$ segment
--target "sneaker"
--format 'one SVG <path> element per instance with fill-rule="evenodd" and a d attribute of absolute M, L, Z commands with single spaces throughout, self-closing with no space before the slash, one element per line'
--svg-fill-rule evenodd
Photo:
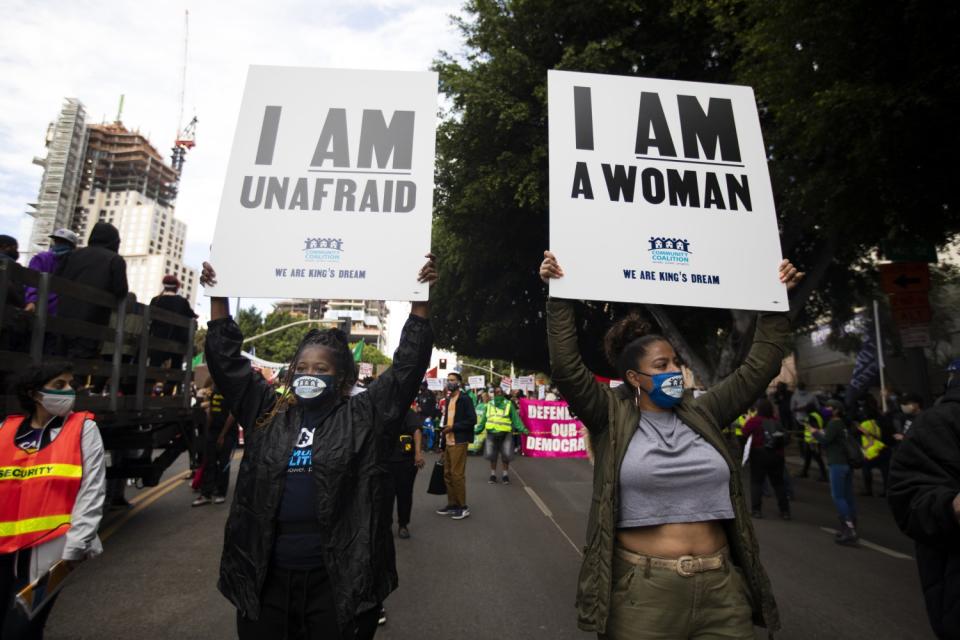
<path fill-rule="evenodd" d="M 378 626 L 382 626 L 386 624 L 387 620 L 387 616 L 384 608 L 381 608 L 379 615 L 378 622 Z"/>
<path fill-rule="evenodd" d="M 453 520 L 462 520 L 470 516 L 470 512 L 468 507 L 462 507 L 464 508 L 457 509 L 455 513 L 451 516 Z"/>
<path fill-rule="evenodd" d="M 213 503 L 216 504 L 222 504 L 226 501 L 224 496 L 215 495 L 213 498 Z"/>
<path fill-rule="evenodd" d="M 491 474 L 488 480 L 488 484 L 497 484 L 497 479 L 495 474 Z"/>
<path fill-rule="evenodd" d="M 443 508 L 435 511 L 436 515 L 447 516 L 454 515 L 459 510 L 453 506 L 448 505 Z"/>
<path fill-rule="evenodd" d="M 210 504 L 214 502 L 209 498 L 202 495 L 196 498 L 191 504 L 192 507 L 196 507 L 203 506 Z"/>
<path fill-rule="evenodd" d="M 407 527 L 401 526 L 398 531 L 398 537 L 402 539 L 409 539 L 410 535 L 409 531 Z"/>
<path fill-rule="evenodd" d="M 510 485 L 511 483 L 510 479 L 508 475 L 504 474 L 502 477 L 502 483 L 505 485 Z"/>

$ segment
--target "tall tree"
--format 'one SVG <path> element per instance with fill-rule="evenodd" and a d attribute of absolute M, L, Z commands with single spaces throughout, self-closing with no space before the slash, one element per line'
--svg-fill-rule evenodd
<path fill-rule="evenodd" d="M 752 0 L 603 1 L 577 4 L 545 0 L 471 0 L 464 5 L 468 17 L 458 22 L 467 48 L 463 60 L 444 54 L 435 64 L 451 108 L 438 133 L 436 249 L 441 256 L 441 279 L 435 290 L 439 343 L 473 356 L 509 359 L 534 369 L 547 366 L 542 297 L 546 294 L 535 270 L 547 241 L 546 71 L 551 68 L 754 85 L 760 105 L 786 253 L 808 272 L 808 281 L 795 296 L 794 311 L 802 325 L 827 316 L 841 323 L 875 290 L 872 266 L 874 249 L 887 234 L 912 234 L 941 243 L 958 228 L 956 195 L 947 176 L 958 174 L 948 153 L 956 147 L 957 129 L 943 129 L 957 105 L 956 7 L 912 2 L 887 3 L 881 10 L 865 0 L 848 3 Z M 752 313 L 648 306 L 646 311 L 677 346 L 702 380 L 710 383 L 736 366 L 749 342 Z M 580 320 L 588 364 L 596 371 L 609 372 L 598 350 L 601 331 L 627 308 L 623 304 L 585 304 Z"/>

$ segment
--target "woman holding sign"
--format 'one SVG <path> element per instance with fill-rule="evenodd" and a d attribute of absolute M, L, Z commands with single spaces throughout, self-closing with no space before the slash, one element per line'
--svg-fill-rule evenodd
<path fill-rule="evenodd" d="M 245 428 L 245 449 L 225 534 L 219 589 L 237 608 L 239 639 L 316 638 L 326 639 L 373 637 L 381 604 L 397 584 L 392 535 L 386 511 L 379 460 L 383 442 L 395 440 L 384 430 L 400 422 L 415 396 L 430 360 L 433 341 L 428 302 L 414 302 L 391 367 L 359 395 L 350 395 L 358 374 L 345 334 L 335 329 L 310 331 L 301 342 L 290 364 L 282 395 L 252 372 L 250 362 L 241 354 L 242 334 L 229 314 L 228 299 L 213 297 L 205 351 L 212 378 L 238 422 Z M 419 273 L 420 283 L 433 283 L 437 278 L 433 255 Z M 216 283 L 215 271 L 205 262 L 201 282 L 206 286 Z"/>
<path fill-rule="evenodd" d="M 595 457 L 594 488 L 587 533 L 588 542 L 578 585 L 579 626 L 608 640 L 695 637 L 753 638 L 753 623 L 777 631 L 780 622 L 770 583 L 761 565 L 749 511 L 743 495 L 739 463 L 725 445 L 721 429 L 747 409 L 779 372 L 790 341 L 790 326 L 785 314 L 760 313 L 754 343 L 743 365 L 699 398 L 684 390 L 680 359 L 667 339 L 650 333 L 650 327 L 634 314 L 615 324 L 605 337 L 605 353 L 626 383 L 615 390 L 599 383 L 583 363 L 578 348 L 573 303 L 551 297 L 547 303 L 547 329 L 553 380 L 590 432 Z M 539 272 L 545 282 L 564 275 L 554 254 L 547 251 Z M 791 290 L 803 276 L 786 260 L 779 267 L 779 279 Z"/>

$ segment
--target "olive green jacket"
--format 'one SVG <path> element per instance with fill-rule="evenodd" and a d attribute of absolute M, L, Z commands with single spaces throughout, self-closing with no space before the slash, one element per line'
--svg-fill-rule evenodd
<path fill-rule="evenodd" d="M 588 519 L 587 540 L 579 579 L 577 603 L 580 629 L 605 634 L 610 609 L 614 550 L 619 496 L 619 472 L 630 441 L 640 421 L 640 413 L 630 386 L 626 385 L 613 389 L 598 382 L 584 364 L 579 353 L 573 302 L 551 298 L 547 303 L 547 331 L 553 381 L 589 431 L 594 455 L 593 495 Z M 722 437 L 721 429 L 746 411 L 779 372 L 791 338 L 788 318 L 782 314 L 760 314 L 753 344 L 745 361 L 735 372 L 696 400 L 688 390 L 675 410 L 679 418 L 718 450 L 730 467 L 730 491 L 735 519 L 723 521 L 734 563 L 743 570 L 751 591 L 754 623 L 774 631 L 780 629 L 780 620 L 769 579 L 761 565 L 758 548 L 741 481 L 741 465 Z"/>

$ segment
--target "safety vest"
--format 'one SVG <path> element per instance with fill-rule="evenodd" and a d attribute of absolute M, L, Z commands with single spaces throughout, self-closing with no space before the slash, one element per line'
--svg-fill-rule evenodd
<path fill-rule="evenodd" d="M 70 415 L 66 420 L 57 438 L 36 452 L 31 454 L 15 445 L 15 435 L 26 416 L 9 415 L 0 429 L 0 553 L 7 554 L 42 544 L 65 534 L 70 528 L 72 510 L 76 501 L 82 478 L 82 460 L 81 437 L 85 421 L 94 419 L 93 413 L 79 412 Z"/>
<path fill-rule="evenodd" d="M 735 436 L 742 437 L 743 434 L 742 430 L 749 418 L 750 418 L 756 415 L 756 410 L 750 409 L 747 413 L 740 416 L 737 420 L 735 424 L 734 430 Z"/>
<path fill-rule="evenodd" d="M 882 435 L 879 426 L 875 420 L 866 420 L 860 423 L 859 428 L 861 435 L 861 448 L 867 460 L 875 460 L 887 446 L 881 440 Z"/>
<path fill-rule="evenodd" d="M 485 425 L 487 430 L 499 432 L 511 432 L 513 427 L 512 421 L 510 417 L 510 413 L 512 406 L 508 400 L 502 409 L 497 408 L 493 400 L 486 407 L 486 421 Z"/>
<path fill-rule="evenodd" d="M 809 413 L 804 425 L 804 441 L 808 444 L 815 444 L 816 441 L 813 435 L 813 423 L 815 423 L 817 429 L 823 429 L 823 419 L 819 412 L 814 411 L 814 412 Z"/>

